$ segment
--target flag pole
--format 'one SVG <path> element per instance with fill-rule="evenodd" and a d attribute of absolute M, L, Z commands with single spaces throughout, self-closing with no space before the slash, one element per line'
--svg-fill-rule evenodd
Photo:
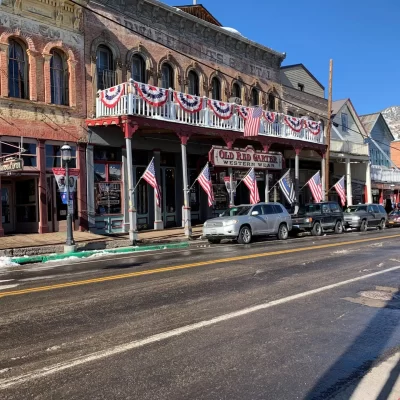
<path fill-rule="evenodd" d="M 244 176 L 239 182 L 236 187 L 236 189 L 245 178 L 246 178 L 253 167 L 251 168 L 250 168 L 246 174 Z"/>

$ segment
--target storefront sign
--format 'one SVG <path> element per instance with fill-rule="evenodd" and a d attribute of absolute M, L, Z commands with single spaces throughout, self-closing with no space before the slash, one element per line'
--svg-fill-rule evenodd
<path fill-rule="evenodd" d="M 24 164 L 22 159 L 10 159 L 12 160 L 7 160 L 3 161 L 0 165 L 0 172 L 11 172 L 24 170 L 23 169 Z"/>
<path fill-rule="evenodd" d="M 282 170 L 282 154 L 276 153 L 278 154 L 255 151 L 253 147 L 249 146 L 242 150 L 235 150 L 222 147 L 213 146 L 209 153 L 209 161 L 213 163 L 214 166 L 219 167 L 252 168 L 259 169 Z"/>
<path fill-rule="evenodd" d="M 248 172 L 248 170 L 234 170 L 234 176 L 237 181 L 244 179 Z M 255 172 L 256 180 L 259 181 L 265 181 L 265 176 L 264 171 L 256 170 Z"/>
<path fill-rule="evenodd" d="M 66 192 L 66 173 L 65 168 L 52 168 L 58 186 L 59 192 Z M 70 193 L 72 193 L 76 191 L 76 185 L 79 174 L 79 169 L 70 168 L 69 171 L 69 189 Z"/>

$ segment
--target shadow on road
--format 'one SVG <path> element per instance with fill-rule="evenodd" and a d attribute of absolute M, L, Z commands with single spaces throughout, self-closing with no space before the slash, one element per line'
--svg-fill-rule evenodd
<path fill-rule="evenodd" d="M 350 399 L 351 395 L 356 391 L 358 385 L 367 372 L 373 367 L 379 358 L 383 358 L 387 353 L 390 348 L 389 343 L 393 335 L 400 324 L 400 289 L 392 295 L 391 300 L 387 301 L 386 305 L 378 311 L 366 327 L 346 350 L 324 374 L 318 381 L 305 397 L 306 400 L 325 400 L 332 399 L 339 395 L 342 391 L 346 390 L 346 399 Z M 376 400 L 387 400 L 400 372 L 400 362 L 392 371 L 379 396 Z"/>
<path fill-rule="evenodd" d="M 126 262 L 122 263 L 120 262 L 115 265 L 109 265 L 103 268 L 103 270 L 106 270 L 125 269 L 143 266 L 145 264 L 147 264 L 147 262 L 143 263 L 138 263 Z"/>

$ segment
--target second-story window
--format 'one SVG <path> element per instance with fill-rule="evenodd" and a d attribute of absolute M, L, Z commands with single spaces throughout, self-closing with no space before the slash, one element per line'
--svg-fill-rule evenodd
<path fill-rule="evenodd" d="M 52 57 L 50 61 L 50 73 L 51 95 L 51 103 L 61 105 L 69 105 L 68 96 L 68 70 L 66 66 L 65 58 L 60 52 L 56 50 L 52 50 L 51 53 Z"/>
<path fill-rule="evenodd" d="M 304 92 L 304 84 L 298 83 L 298 90 L 299 90 Z"/>
<path fill-rule="evenodd" d="M 253 106 L 257 106 L 259 103 L 259 94 L 258 92 L 254 87 L 251 92 L 251 105 Z"/>
<path fill-rule="evenodd" d="M 162 76 L 161 81 L 162 88 L 168 89 L 170 88 L 174 89 L 174 73 L 173 69 L 170 64 L 165 63 L 162 65 L 161 72 Z"/>
<path fill-rule="evenodd" d="M 9 42 L 9 49 L 8 72 L 9 94 L 10 97 L 25 99 L 28 99 L 28 66 L 26 60 L 26 50 L 24 46 L 17 40 L 11 39 Z"/>
<path fill-rule="evenodd" d="M 221 83 L 219 79 L 215 77 L 214 77 L 211 82 L 212 90 L 212 99 L 216 100 L 221 101 Z"/>
<path fill-rule="evenodd" d="M 241 89 L 239 84 L 238 83 L 234 83 L 232 87 L 232 93 L 233 97 L 235 97 L 241 99 Z"/>
<path fill-rule="evenodd" d="M 137 82 L 146 83 L 145 74 L 146 76 L 145 61 L 140 55 L 136 54 L 132 57 L 131 75 L 132 79 Z"/>
<path fill-rule="evenodd" d="M 100 45 L 97 50 L 96 59 L 97 81 L 97 90 L 103 90 L 110 87 L 115 86 L 116 82 L 115 76 L 113 55 L 110 49 L 106 46 Z"/>
<path fill-rule="evenodd" d="M 198 74 L 194 71 L 190 71 L 188 75 L 188 94 L 198 96 L 200 95 L 199 90 L 199 78 Z"/>
<path fill-rule="evenodd" d="M 347 114 L 342 112 L 341 115 L 341 120 L 342 130 L 343 132 L 347 132 L 348 130 L 348 116 Z"/>
<path fill-rule="evenodd" d="M 276 107 L 276 101 L 275 97 L 271 92 L 268 96 L 268 107 L 270 111 L 275 111 Z"/>

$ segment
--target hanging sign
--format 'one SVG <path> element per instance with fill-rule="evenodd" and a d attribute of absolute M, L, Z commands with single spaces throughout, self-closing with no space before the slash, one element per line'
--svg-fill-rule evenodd
<path fill-rule="evenodd" d="M 261 169 L 282 170 L 282 154 L 278 153 L 270 153 L 255 151 L 253 147 L 249 146 L 242 150 L 238 149 L 230 149 L 223 147 L 213 146 L 209 153 L 209 160 L 215 167 L 222 167 L 249 168 L 253 167 L 256 169 Z"/>
<path fill-rule="evenodd" d="M 52 168 L 58 186 L 59 192 L 66 192 L 66 183 L 67 185 L 66 179 L 65 168 Z M 79 169 L 70 168 L 69 171 L 69 189 L 70 193 L 74 193 L 76 191 L 76 187 L 77 181 L 79 174 Z"/>
<path fill-rule="evenodd" d="M 225 176 L 227 177 L 224 177 L 225 188 L 226 187 L 228 193 L 230 193 L 232 189 L 233 193 L 236 193 L 237 183 L 236 179 L 234 177 L 232 180 L 232 188 L 231 185 L 230 176 Z"/>
<path fill-rule="evenodd" d="M 23 160 L 24 159 L 9 159 L 0 163 L 0 172 L 10 172 L 19 171 L 23 170 L 24 165 Z"/>

